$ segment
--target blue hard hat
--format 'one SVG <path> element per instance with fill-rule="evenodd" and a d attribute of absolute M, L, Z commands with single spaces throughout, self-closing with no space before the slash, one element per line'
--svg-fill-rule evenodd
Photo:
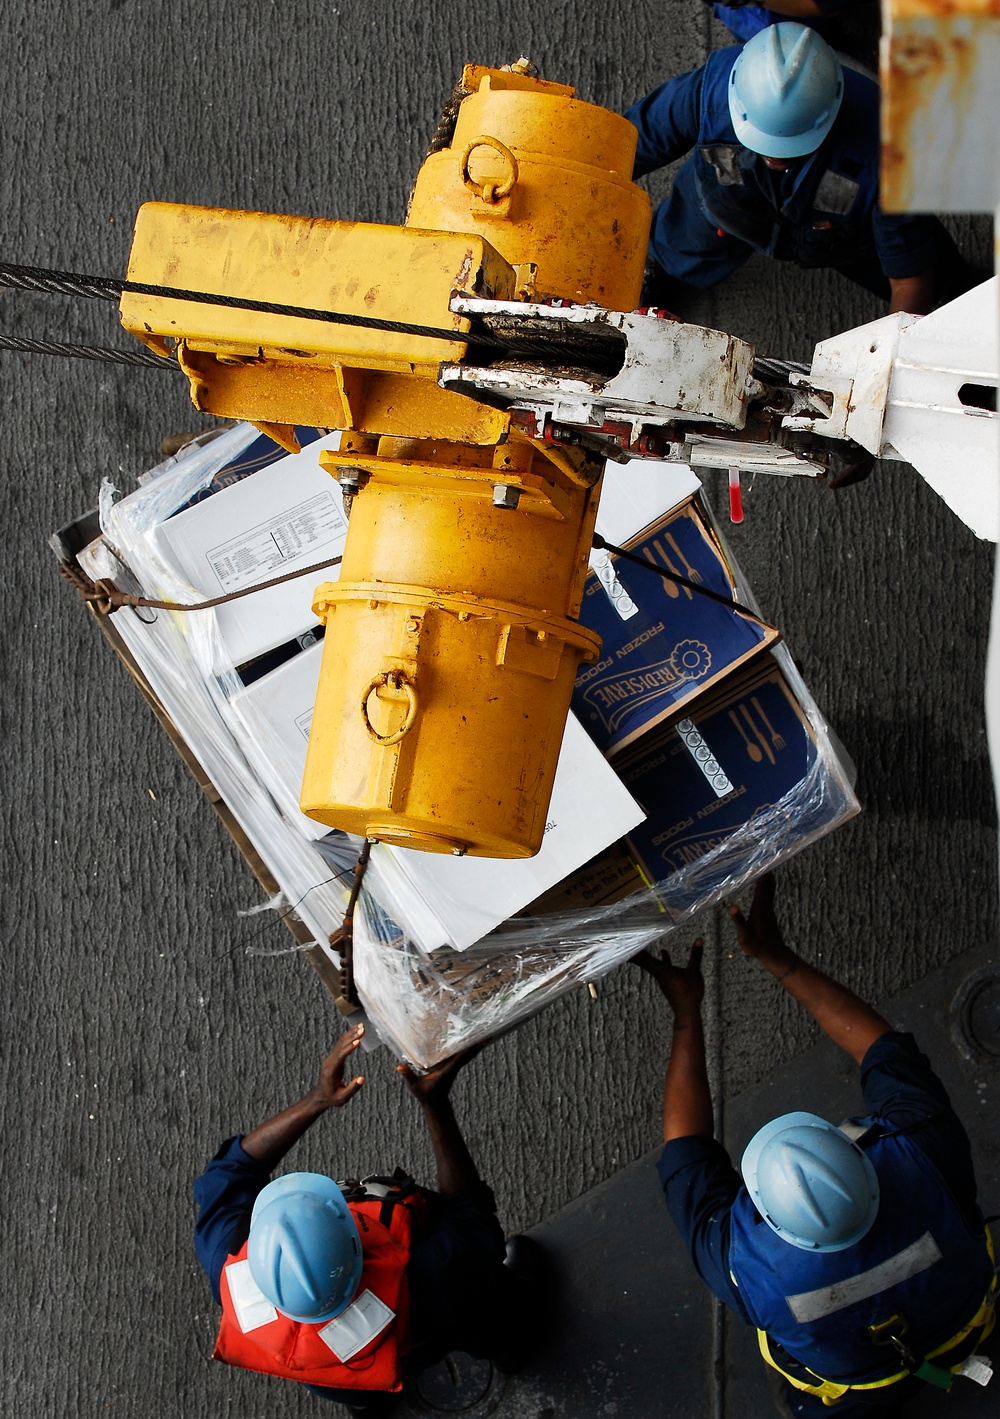
<path fill-rule="evenodd" d="M 766 157 L 782 159 L 804 156 L 816 150 L 831 129 L 840 107 L 844 91 L 843 71 L 836 53 L 816 31 L 797 23 L 785 22 L 768 27 L 746 43 L 731 70 L 728 93 L 730 114 L 738 139 L 745 147 Z"/>
<path fill-rule="evenodd" d="M 291 1173 L 271 1182 L 259 1193 L 252 1211 L 247 1253 L 251 1276 L 268 1300 L 284 1315 L 299 1322 L 320 1322 L 332 1319 L 347 1307 L 354 1295 L 361 1277 L 363 1258 L 359 1233 L 343 1193 L 332 1179 L 317 1173 Z"/>
<path fill-rule="evenodd" d="M 769 1122 L 752 1138 L 743 1155 L 740 1168 L 748 1191 L 761 1217 L 781 1239 L 796 1247 L 821 1252 L 844 1250 L 862 1238 L 875 1220 L 879 1203 L 879 1184 L 873 1166 L 861 1149 L 836 1126 L 809 1112 L 791 1112 Z"/>

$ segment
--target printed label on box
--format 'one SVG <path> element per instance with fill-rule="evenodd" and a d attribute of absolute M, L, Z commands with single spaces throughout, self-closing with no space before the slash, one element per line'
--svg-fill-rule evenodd
<path fill-rule="evenodd" d="M 285 563 L 298 557 L 312 546 L 327 542 L 347 525 L 332 493 L 321 493 L 221 545 L 207 551 L 206 558 L 220 585 L 226 593 L 268 579 L 268 573 L 278 574 Z"/>
<path fill-rule="evenodd" d="M 639 613 L 639 608 L 631 598 L 617 576 L 614 565 L 608 555 L 604 553 L 603 557 L 593 559 L 592 567 L 620 618 L 625 621 Z"/>
<path fill-rule="evenodd" d="M 696 727 L 689 718 L 678 722 L 676 727 L 678 735 L 711 786 L 717 797 L 722 798 L 732 791 L 733 786 Z"/>
<path fill-rule="evenodd" d="M 625 721 L 650 702 L 662 701 L 665 693 L 670 695 L 672 703 L 681 694 L 685 685 L 696 683 L 708 674 L 712 665 L 712 654 L 703 642 L 688 639 L 677 643 L 672 649 L 667 659 L 647 664 L 639 673 L 607 674 L 583 690 L 581 698 L 612 738 Z M 637 638 L 639 644 L 660 635 L 664 628 L 662 622 Z M 631 650 L 630 645 L 618 653 L 625 655 Z"/>
<path fill-rule="evenodd" d="M 734 599 L 732 574 L 710 526 L 696 503 L 690 503 L 649 529 L 631 547 L 651 565 L 648 569 L 621 558 L 609 562 L 616 583 L 610 591 L 608 575 L 596 561 L 586 581 L 580 614 L 580 622 L 602 636 L 601 660 L 579 669 L 572 706 L 597 746 L 610 755 L 621 752 L 659 723 L 777 638 L 777 632 L 716 598 Z"/>
<path fill-rule="evenodd" d="M 811 833 L 821 826 L 824 804 L 820 799 L 803 803 L 800 815 L 776 806 L 806 776 L 817 755 L 807 719 L 780 672 L 772 671 L 765 679 L 750 681 L 727 697 L 719 697 L 688 722 L 714 758 L 730 789 L 721 793 L 694 750 L 684 742 L 678 726 L 668 731 L 645 751 L 616 766 L 623 782 L 647 810 L 648 820 L 628 835 L 629 846 L 651 881 L 659 883 L 661 899 L 684 911 L 712 885 L 702 873 L 695 882 L 685 880 L 684 873 L 740 830 L 759 821 L 762 834 L 776 843 Z M 732 864 L 723 856 L 717 867 L 720 883 L 732 872 Z"/>

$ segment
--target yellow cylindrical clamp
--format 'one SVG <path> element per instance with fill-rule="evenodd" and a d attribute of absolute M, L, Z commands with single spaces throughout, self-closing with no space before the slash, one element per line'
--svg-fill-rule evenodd
<path fill-rule="evenodd" d="M 523 607 L 405 585 L 328 583 L 317 589 L 313 609 L 327 626 L 326 645 L 337 647 L 333 655 L 324 652 L 301 800 L 303 811 L 324 823 L 400 846 L 442 853 L 511 858 L 533 856 L 541 841 L 571 693 L 580 661 L 598 655 L 600 637 L 565 617 L 539 615 Z M 320 713 L 323 732 L 314 731 Z"/>
<path fill-rule="evenodd" d="M 570 90 L 493 72 L 482 74 L 476 92 L 462 102 L 451 146 L 427 158 L 418 176 L 406 223 L 413 228 L 482 234 L 512 266 L 537 264 L 537 294 L 580 302 L 592 301 L 617 310 L 633 310 L 639 302 L 651 211 L 648 196 L 631 181 L 638 133 L 624 117 L 575 98 Z"/>

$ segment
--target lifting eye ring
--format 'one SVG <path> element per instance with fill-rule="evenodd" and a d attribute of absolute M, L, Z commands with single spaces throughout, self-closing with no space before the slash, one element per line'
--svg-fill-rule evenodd
<path fill-rule="evenodd" d="M 416 689 L 401 671 L 384 671 L 372 678 L 360 697 L 360 712 L 365 731 L 373 741 L 382 746 L 389 746 L 399 742 L 409 731 L 415 722 L 418 705 Z M 406 716 L 401 726 L 391 734 L 381 735 L 372 726 L 368 713 L 368 701 L 373 692 L 389 684 L 393 689 L 405 691 L 408 702 Z"/>
<path fill-rule="evenodd" d="M 461 161 L 461 175 L 463 183 L 479 198 L 485 203 L 493 205 L 510 196 L 518 179 L 519 172 L 517 160 L 511 150 L 497 138 L 487 135 L 476 138 L 468 144 L 463 153 Z M 491 148 L 501 156 L 509 167 L 509 174 L 499 183 L 492 182 L 478 183 L 472 178 L 469 169 L 469 160 L 475 149 L 485 146 Z"/>

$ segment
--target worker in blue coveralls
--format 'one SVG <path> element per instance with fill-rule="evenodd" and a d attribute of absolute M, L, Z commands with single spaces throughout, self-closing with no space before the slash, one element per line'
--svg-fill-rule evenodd
<path fill-rule="evenodd" d="M 369 1416 L 386 1414 L 398 1390 L 455 1350 L 489 1360 L 508 1373 L 524 1364 L 538 1340 L 544 1266 L 536 1244 L 523 1236 L 504 1241 L 491 1190 L 479 1176 L 451 1107 L 448 1093 L 459 1070 L 478 1050 L 468 1050 L 420 1076 L 404 1065 L 397 1067 L 423 1110 L 437 1164 L 437 1192 L 418 1188 L 404 1173 L 338 1184 L 323 1173 L 290 1173 L 271 1181 L 272 1171 L 298 1139 L 324 1112 L 344 1106 L 364 1084 L 364 1077 L 343 1078 L 365 1031 L 362 1024 L 344 1034 L 322 1065 L 317 1084 L 297 1102 L 244 1135 L 227 1139 L 196 1181 L 195 1251 L 223 1311 L 214 1357 L 238 1367 L 295 1381 L 322 1397 Z"/>
<path fill-rule="evenodd" d="M 757 4 L 749 0 L 705 0 L 711 6 L 717 18 L 742 40 L 748 40 L 767 26 L 789 19 L 823 29 L 832 20 L 846 10 L 863 8 L 873 9 L 875 0 L 768 0 L 768 4 Z"/>
<path fill-rule="evenodd" d="M 974 285 L 977 279 L 940 223 L 930 215 L 888 215 L 879 208 L 879 88 L 874 78 L 834 51 L 813 28 L 784 21 L 763 30 L 743 46 L 714 51 L 702 67 L 665 82 L 625 112 L 639 133 L 634 175 L 639 177 L 691 153 L 674 177 L 672 192 L 654 213 L 649 248 L 653 277 L 644 290 L 643 303 L 673 308 L 689 288 L 710 288 L 743 265 L 755 251 L 804 267 L 831 267 L 889 302 L 889 310 L 923 314 Z"/>
<path fill-rule="evenodd" d="M 886 1414 L 930 1383 L 947 1389 L 958 1372 L 985 1383 L 991 1363 L 975 1352 L 993 1325 L 996 1287 L 990 1240 L 978 1203 L 969 1141 L 941 1083 L 910 1034 L 897 1033 L 879 1013 L 786 947 L 773 910 L 774 878 L 768 875 L 757 884 L 749 917 L 730 907 L 742 952 L 762 966 L 860 1066 L 865 1116 L 837 1127 L 814 1114 L 797 1112 L 773 1119 L 749 1141 L 738 1174 L 714 1132 L 701 1017 L 701 941 L 696 941 L 686 967 L 643 952 L 635 960 L 657 980 L 674 1013 L 674 1028 L 663 1102 L 664 1145 L 658 1168 L 667 1206 L 702 1280 L 740 1319 L 756 1326 L 778 1411 L 785 1416 Z"/>

